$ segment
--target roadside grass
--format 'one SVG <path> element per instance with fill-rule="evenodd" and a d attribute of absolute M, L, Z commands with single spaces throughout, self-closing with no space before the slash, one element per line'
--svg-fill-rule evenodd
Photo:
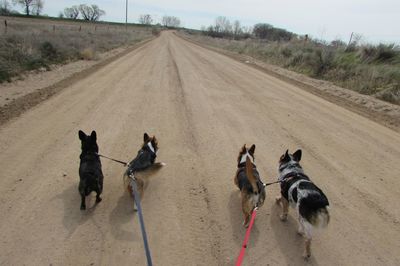
<path fill-rule="evenodd" d="M 286 68 L 309 76 L 315 78 L 330 81 L 339 86 L 356 91 L 363 94 L 370 95 L 391 103 L 400 104 L 400 48 L 396 45 L 388 44 L 352 46 L 348 47 L 341 43 L 325 44 L 310 40 L 306 41 L 299 39 L 293 39 L 290 41 L 268 41 L 256 39 L 237 40 L 207 37 L 200 34 L 192 34 L 188 37 L 205 44 L 235 52 L 241 54 L 248 55 L 259 60 Z"/>
<path fill-rule="evenodd" d="M 0 30 L 0 82 L 9 81 L 14 77 L 18 76 L 27 71 L 38 69 L 45 70 L 49 70 L 51 64 L 60 64 L 82 59 L 85 60 L 95 60 L 98 54 L 120 47 L 133 44 L 145 39 L 149 38 L 154 35 L 151 27 L 128 26 L 128 28 L 122 25 L 99 23 L 85 23 L 77 21 L 57 21 L 41 19 L 0 17 L 2 21 L 6 18 L 8 23 L 7 30 L 3 24 Z"/>

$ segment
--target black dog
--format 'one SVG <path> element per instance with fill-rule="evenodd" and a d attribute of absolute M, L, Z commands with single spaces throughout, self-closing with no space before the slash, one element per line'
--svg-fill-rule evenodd
<path fill-rule="evenodd" d="M 100 196 L 102 192 L 103 188 L 103 176 L 101 162 L 98 153 L 99 148 L 96 141 L 97 139 L 96 132 L 92 131 L 91 135 L 87 136 L 83 131 L 79 130 L 79 137 L 81 141 L 81 147 L 82 151 L 80 157 L 80 162 L 79 173 L 80 177 L 79 188 L 79 192 L 81 196 L 81 205 L 80 209 L 85 210 L 86 208 L 85 197 L 89 195 L 93 191 L 97 192 L 96 199 L 96 203 L 98 203 L 102 200 Z"/>

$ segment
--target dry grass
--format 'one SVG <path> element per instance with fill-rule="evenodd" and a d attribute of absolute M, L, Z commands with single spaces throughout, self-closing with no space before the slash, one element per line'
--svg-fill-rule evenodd
<path fill-rule="evenodd" d="M 94 57 L 94 52 L 91 48 L 88 48 L 84 49 L 84 50 L 80 52 L 80 57 L 81 55 L 80 59 L 85 60 L 92 60 Z"/>
<path fill-rule="evenodd" d="M 237 40 L 207 37 L 199 34 L 195 35 L 191 34 L 186 36 L 192 39 L 212 46 L 251 56 L 259 60 L 272 64 L 278 65 L 312 77 L 331 81 L 337 85 L 393 103 L 400 104 L 400 49 L 394 45 L 387 45 L 383 44 L 377 45 L 359 46 L 348 49 L 344 46 L 323 44 L 311 41 L 307 42 L 303 40 L 296 39 L 284 42 L 269 42 L 256 39 Z"/>
<path fill-rule="evenodd" d="M 61 63 L 82 59 L 87 60 L 92 60 L 96 58 L 96 54 L 101 53 L 119 47 L 133 44 L 144 39 L 150 38 L 153 35 L 151 27 L 143 27 L 129 26 L 126 30 L 125 26 L 112 24 L 89 23 L 61 20 L 36 19 L 8 17 L 0 17 L 0 82 L 10 79 L 26 71 L 44 67 L 48 69 L 50 64 Z M 6 30 L 3 22 L 6 18 L 8 26 Z"/>

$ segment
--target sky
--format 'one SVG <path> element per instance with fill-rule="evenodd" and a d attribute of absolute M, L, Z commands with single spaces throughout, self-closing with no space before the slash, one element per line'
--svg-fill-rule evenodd
<path fill-rule="evenodd" d="M 268 23 L 276 27 L 283 28 L 298 34 L 308 34 L 315 38 L 330 41 L 336 39 L 348 40 L 352 32 L 362 34 L 364 42 L 380 43 L 380 42 L 400 44 L 400 0 L 394 0 L 298 0 L 203 0 L 199 1 L 183 0 L 152 0 L 140 1 L 128 0 L 128 22 L 137 22 L 140 14 L 151 14 L 158 23 L 164 15 L 169 15 L 179 17 L 184 27 L 198 29 L 202 26 L 207 26 L 213 24 L 217 16 L 225 16 L 231 20 L 239 20 L 244 26 L 251 26 L 257 23 Z M 56 17 L 65 7 L 82 4 L 96 4 L 102 9 L 106 11 L 106 15 L 101 19 L 106 21 L 125 22 L 125 0 L 45 0 L 44 13 Z"/>

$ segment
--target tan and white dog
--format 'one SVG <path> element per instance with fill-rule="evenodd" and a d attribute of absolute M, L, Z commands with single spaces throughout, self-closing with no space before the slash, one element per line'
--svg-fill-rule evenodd
<path fill-rule="evenodd" d="M 243 225 L 247 228 L 250 221 L 250 217 L 254 209 L 263 205 L 265 198 L 265 190 L 264 185 L 260 178 L 259 173 L 254 162 L 255 145 L 252 145 L 248 150 L 245 144 L 240 151 L 238 156 L 237 163 L 238 170 L 237 168 L 236 174 L 234 178 L 234 182 L 241 192 L 242 209 L 244 216 L 244 220 Z"/>

